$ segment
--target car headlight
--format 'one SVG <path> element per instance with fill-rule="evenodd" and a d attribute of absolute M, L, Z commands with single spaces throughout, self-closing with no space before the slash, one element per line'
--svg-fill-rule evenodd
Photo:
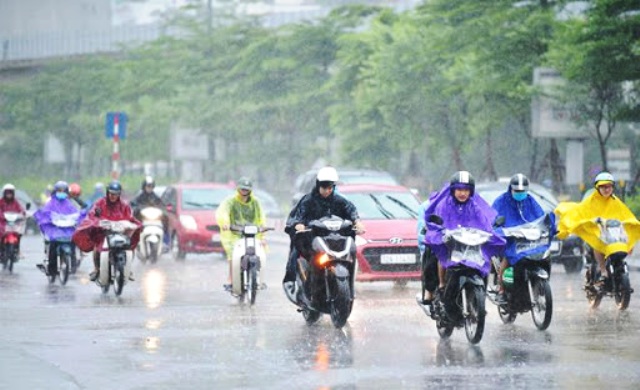
<path fill-rule="evenodd" d="M 197 230 L 197 225 L 196 221 L 194 217 L 189 215 L 181 215 L 180 217 L 180 221 L 182 225 L 185 229 L 192 230 Z"/>
<path fill-rule="evenodd" d="M 369 241 L 362 237 L 363 236 L 357 235 L 355 239 L 355 242 L 356 246 L 361 246 L 366 245 Z"/>

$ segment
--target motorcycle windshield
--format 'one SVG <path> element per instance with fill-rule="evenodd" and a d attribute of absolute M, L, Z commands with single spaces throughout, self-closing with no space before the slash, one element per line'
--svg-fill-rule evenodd
<path fill-rule="evenodd" d="M 597 251 L 603 253 L 607 256 L 616 252 L 629 252 L 633 247 L 640 236 L 640 223 L 636 220 L 621 221 L 614 219 L 597 219 L 584 221 L 575 228 L 574 233 L 581 238 Z"/>
<path fill-rule="evenodd" d="M 513 265 L 523 258 L 527 258 L 531 260 L 541 260 L 547 258 L 550 248 L 552 240 L 552 236 L 545 215 L 535 221 L 517 226 L 500 229 L 501 234 L 507 241 L 507 245 L 505 249 L 505 256 L 511 265 Z"/>
<path fill-rule="evenodd" d="M 487 243 L 494 235 L 479 229 L 471 228 L 460 228 L 446 231 L 445 236 L 451 237 L 451 240 L 447 246 L 449 249 L 449 255 L 447 260 L 441 262 L 444 269 L 455 266 L 463 266 L 475 269 L 479 271 L 484 275 L 488 274 L 489 264 L 489 258 L 483 251 L 482 246 Z"/>
<path fill-rule="evenodd" d="M 24 234 L 26 228 L 26 224 L 24 218 L 21 213 L 8 212 L 4 212 L 3 214 L 6 221 L 5 228 L 5 232 L 9 232 L 16 233 L 22 235 Z"/>
<path fill-rule="evenodd" d="M 161 219 L 163 215 L 163 211 L 159 208 L 153 207 L 145 207 L 147 208 L 143 208 L 140 212 L 140 216 L 141 215 L 143 220 L 145 220 L 156 221 Z"/>
<path fill-rule="evenodd" d="M 51 218 L 52 224 L 58 227 L 63 228 L 75 227 L 79 219 L 80 215 L 79 213 L 67 214 L 51 213 Z"/>

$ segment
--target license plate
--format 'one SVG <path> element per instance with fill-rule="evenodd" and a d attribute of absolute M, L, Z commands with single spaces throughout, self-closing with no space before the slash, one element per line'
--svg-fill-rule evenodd
<path fill-rule="evenodd" d="M 217 243 L 217 242 L 221 242 L 221 238 L 219 234 L 216 234 L 212 235 L 211 241 Z"/>
<path fill-rule="evenodd" d="M 416 264 L 416 254 L 382 254 L 380 260 L 381 264 Z"/>
<path fill-rule="evenodd" d="M 552 252 L 556 252 L 560 251 L 560 242 L 556 241 L 552 241 L 550 245 L 550 249 Z"/>

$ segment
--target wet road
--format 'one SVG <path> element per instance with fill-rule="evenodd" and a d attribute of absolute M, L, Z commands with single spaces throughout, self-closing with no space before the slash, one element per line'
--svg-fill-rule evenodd
<path fill-rule="evenodd" d="M 427 318 L 413 300 L 419 286 L 416 282 L 400 289 L 391 283 L 357 284 L 357 300 L 347 326 L 337 331 L 326 316 L 310 328 L 283 295 L 280 284 L 287 245 L 273 243 L 264 275 L 269 288 L 259 294 L 255 307 L 240 304 L 220 288 L 226 279 L 227 266 L 220 256 L 190 255 L 183 264 L 164 258 L 154 267 L 135 264 L 136 281 L 126 285 L 122 296 L 102 295 L 98 287 L 86 278 L 91 267 L 87 257 L 75 277 L 64 287 L 49 284 L 34 264 L 41 261 L 42 244 L 38 236 L 23 238 L 23 258 L 12 274 L 0 273 L 0 389 L 105 389 L 181 388 L 204 389 L 367 389 L 412 388 L 537 388 L 584 389 L 597 388 L 640 389 L 640 295 L 633 294 L 629 311 L 618 314 L 612 299 L 605 299 L 599 311 L 589 312 L 581 287 L 582 276 L 565 274 L 560 266 L 553 271 L 554 316 L 548 331 L 537 331 L 527 313 L 508 326 L 501 323 L 494 306 L 487 301 L 488 315 L 484 338 L 477 347 L 469 345 L 462 330 L 455 330 L 450 342 L 440 341 L 434 322 Z M 631 274 L 632 286 L 640 288 L 640 272 Z"/>

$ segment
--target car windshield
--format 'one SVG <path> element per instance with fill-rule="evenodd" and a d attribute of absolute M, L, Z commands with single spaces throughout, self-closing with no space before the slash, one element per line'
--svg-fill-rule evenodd
<path fill-rule="evenodd" d="M 353 193 L 341 194 L 353 202 L 357 209 L 359 214 L 362 219 L 416 219 L 418 214 L 417 211 L 420 205 L 418 201 L 412 193 L 392 192 L 365 192 L 361 193 Z"/>
<path fill-rule="evenodd" d="M 190 188 L 182 190 L 182 208 L 185 210 L 213 210 L 218 207 L 224 198 L 233 193 L 233 189 L 221 188 Z"/>
<path fill-rule="evenodd" d="M 557 204 L 557 200 L 549 193 L 545 193 L 541 194 L 538 189 L 530 188 L 529 192 L 540 205 L 544 211 L 548 213 L 553 211 Z M 477 191 L 481 197 L 490 205 L 492 205 L 496 198 L 505 192 L 505 189 L 481 189 Z"/>

